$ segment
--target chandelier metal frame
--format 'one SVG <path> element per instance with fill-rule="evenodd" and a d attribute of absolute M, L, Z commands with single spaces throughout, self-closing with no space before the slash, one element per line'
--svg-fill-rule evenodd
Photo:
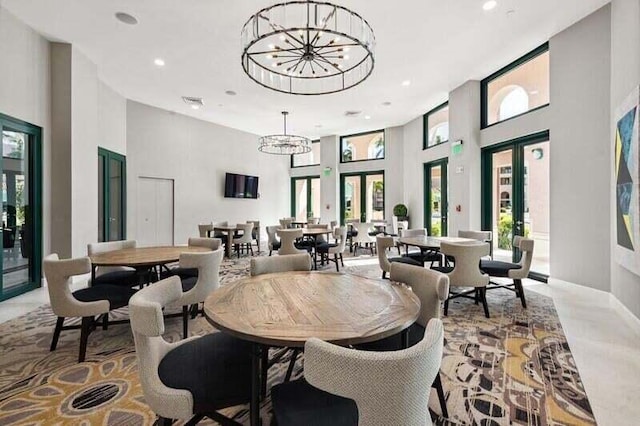
<path fill-rule="evenodd" d="M 287 117 L 289 113 L 283 110 L 284 131 L 283 134 L 263 136 L 259 138 L 259 145 L 258 150 L 264 153 L 279 155 L 294 155 L 307 153 L 312 150 L 312 141 L 308 138 L 301 136 L 287 134 Z"/>
<path fill-rule="evenodd" d="M 263 87 L 283 93 L 301 95 L 318 95 L 341 92 L 361 83 L 371 75 L 375 65 L 375 36 L 369 23 L 358 14 L 344 7 L 321 1 L 297 0 L 284 3 L 279 3 L 263 9 L 251 16 L 242 28 L 242 68 L 248 76 Z M 351 55 L 355 61 L 348 62 Z"/>

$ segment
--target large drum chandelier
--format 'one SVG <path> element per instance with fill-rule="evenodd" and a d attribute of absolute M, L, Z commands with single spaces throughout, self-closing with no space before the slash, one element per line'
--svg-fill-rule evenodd
<path fill-rule="evenodd" d="M 259 139 L 259 145 L 258 150 L 265 153 L 283 155 L 305 154 L 312 150 L 312 141 L 306 137 L 287 134 L 287 123 L 286 121 L 288 112 L 284 111 L 282 112 L 284 123 L 284 130 L 283 134 L 277 135 L 272 135 L 264 136 Z"/>
<path fill-rule="evenodd" d="M 249 77 L 259 84 L 273 90 L 290 94 L 305 95 L 319 95 L 339 92 L 358 85 L 370 75 L 374 67 L 375 36 L 371 27 L 361 16 L 344 7 L 317 1 L 290 1 L 262 9 L 251 17 L 242 28 L 242 67 Z"/>

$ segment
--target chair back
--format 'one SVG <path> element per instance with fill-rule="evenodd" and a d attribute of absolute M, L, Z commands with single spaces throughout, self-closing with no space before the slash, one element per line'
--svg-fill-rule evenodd
<path fill-rule="evenodd" d="M 338 222 L 336 220 L 332 220 L 331 222 L 330 220 L 330 229 L 334 229 L 338 226 Z"/>
<path fill-rule="evenodd" d="M 291 228 L 293 220 L 292 218 L 281 218 L 283 219 L 279 219 L 280 225 L 282 228 L 286 229 Z"/>
<path fill-rule="evenodd" d="M 419 237 L 424 236 L 424 237 L 428 236 L 428 232 L 427 232 L 426 228 L 417 228 L 415 229 L 403 229 L 401 232 L 400 236 L 409 238 L 410 237 Z"/>
<path fill-rule="evenodd" d="M 123 240 L 121 241 L 117 241 L 93 243 L 89 243 L 87 246 L 87 250 L 88 256 L 92 256 L 96 254 L 131 248 L 136 248 L 136 240 Z M 96 268 L 96 275 L 97 277 L 110 272 L 121 271 L 129 271 L 133 269 L 131 268 L 120 266 L 104 266 Z"/>
<path fill-rule="evenodd" d="M 242 236 L 237 238 L 233 238 L 233 243 L 236 244 L 250 243 L 253 241 L 253 237 L 252 233 L 254 225 L 253 223 L 247 223 L 245 224 L 238 224 L 237 229 L 243 232 Z"/>
<path fill-rule="evenodd" d="M 519 263 L 522 267 L 519 269 L 513 269 L 509 271 L 509 277 L 516 279 L 523 279 L 527 278 L 530 271 L 532 261 L 534 245 L 534 240 L 520 236 L 515 236 L 513 242 L 513 246 L 518 248 L 521 252 L 521 257 Z"/>
<path fill-rule="evenodd" d="M 189 419 L 193 414 L 193 395 L 187 390 L 169 388 L 163 384 L 158 373 L 158 368 L 164 356 L 181 342 L 171 344 L 165 341 L 162 336 L 165 330 L 163 308 L 178 301 L 182 295 L 182 288 L 180 278 L 173 276 L 155 283 L 137 292 L 131 298 L 129 302 L 129 309 L 130 321 L 133 334 L 138 362 L 137 368 L 144 395 L 145 401 L 155 413 L 166 418 Z"/>
<path fill-rule="evenodd" d="M 325 224 L 308 224 L 307 227 L 309 229 L 315 229 L 330 230 L 329 225 Z M 326 236 L 324 235 L 318 235 L 315 237 L 316 241 L 322 243 L 322 242 L 326 242 Z"/>
<path fill-rule="evenodd" d="M 275 232 L 280 238 L 281 242 L 281 246 L 278 251 L 278 255 L 287 255 L 296 254 L 307 253 L 306 250 L 301 250 L 295 247 L 295 240 L 302 237 L 303 233 L 302 229 L 280 229 Z"/>
<path fill-rule="evenodd" d="M 213 251 L 219 249 L 222 243 L 220 239 L 216 238 L 207 238 L 209 237 L 202 238 L 192 237 L 188 239 L 188 246 L 208 248 Z"/>
<path fill-rule="evenodd" d="M 267 226 L 266 229 L 267 234 L 268 238 L 268 243 L 269 249 L 273 250 L 273 245 L 279 242 L 276 232 L 280 227 L 281 226 Z"/>
<path fill-rule="evenodd" d="M 305 343 L 305 378 L 311 385 L 330 393 L 355 400 L 358 409 L 360 425 L 424 425 L 431 424 L 428 403 L 431 386 L 439 370 L 442 358 L 444 333 L 441 319 L 432 319 L 427 325 L 423 339 L 415 345 L 405 350 L 385 352 L 361 351 L 338 346 L 313 338 Z"/>
<path fill-rule="evenodd" d="M 449 279 L 447 275 L 433 270 L 418 266 L 400 263 L 391 263 L 390 280 L 407 284 L 421 301 L 420 315 L 416 322 L 421 326 L 426 327 L 429 321 L 434 318 L 441 318 L 441 313 L 442 303 L 446 300 L 449 294 Z"/>
<path fill-rule="evenodd" d="M 268 257 L 251 258 L 250 272 L 251 276 L 254 276 L 271 273 L 295 271 L 310 271 L 312 266 L 312 261 L 310 256 L 307 252 L 302 254 L 283 255 Z"/>
<path fill-rule="evenodd" d="M 463 238 L 473 239 L 484 242 L 492 242 L 492 231 L 472 231 L 458 230 L 458 237 Z"/>
<path fill-rule="evenodd" d="M 310 225 L 319 224 L 320 222 L 320 218 L 315 217 L 311 217 L 312 218 L 308 218 L 307 222 L 309 226 Z"/>
<path fill-rule="evenodd" d="M 479 267 L 481 258 L 489 254 L 489 244 L 483 242 L 461 243 L 455 243 L 441 242 L 441 247 L 440 251 L 445 255 L 454 257 L 455 261 L 453 270 L 447 274 L 449 278 L 451 286 L 468 287 L 486 287 L 489 282 L 489 276 L 483 273 Z"/>
<path fill-rule="evenodd" d="M 214 226 L 213 222 L 208 224 L 198 224 L 199 238 L 204 238 L 209 237 L 208 233 L 214 231 Z M 215 224 L 221 226 L 223 225 Z"/>
<path fill-rule="evenodd" d="M 191 289 L 183 293 L 180 299 L 181 306 L 196 304 L 204 301 L 209 294 L 219 287 L 219 270 L 223 255 L 223 249 L 218 248 L 217 250 L 213 251 L 198 253 L 180 253 L 179 268 L 196 268 L 198 271 L 196 283 Z"/>
<path fill-rule="evenodd" d="M 354 222 L 353 225 L 357 231 L 357 235 L 353 236 L 352 242 L 357 243 L 368 243 L 375 242 L 375 237 L 370 236 L 369 233 L 373 226 L 371 223 Z"/>
<path fill-rule="evenodd" d="M 253 240 L 257 240 L 258 239 L 258 235 L 260 231 L 260 221 L 258 220 L 249 220 L 251 221 L 247 221 L 247 223 L 252 223 L 253 225 L 252 234 L 252 238 Z"/>
<path fill-rule="evenodd" d="M 95 316 L 104 313 L 109 312 L 110 305 L 108 300 L 104 300 L 91 302 L 82 302 L 76 299 L 73 295 L 70 288 L 73 276 L 83 275 L 91 272 L 91 262 L 89 257 L 61 260 L 56 253 L 45 256 L 43 263 L 43 268 L 50 300 L 51 307 L 54 313 L 59 317 L 74 317 Z"/>
<path fill-rule="evenodd" d="M 384 272 L 389 273 L 391 269 L 391 263 L 387 256 L 387 250 L 392 247 L 393 247 L 395 243 L 393 237 L 388 236 L 378 235 L 376 238 L 376 242 L 378 259 L 380 268 Z"/>
<path fill-rule="evenodd" d="M 333 233 L 335 239 L 338 245 L 335 247 L 330 247 L 329 252 L 333 254 L 342 254 L 346 250 L 347 234 L 347 226 L 342 226 L 340 227 L 335 227 Z"/>

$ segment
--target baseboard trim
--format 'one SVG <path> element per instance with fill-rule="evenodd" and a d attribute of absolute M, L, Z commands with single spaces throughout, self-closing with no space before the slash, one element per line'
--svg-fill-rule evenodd
<path fill-rule="evenodd" d="M 627 325 L 640 337 L 640 318 L 636 317 L 618 298 L 611 293 L 609 293 L 609 303 L 612 309 L 614 309 L 624 320 Z"/>

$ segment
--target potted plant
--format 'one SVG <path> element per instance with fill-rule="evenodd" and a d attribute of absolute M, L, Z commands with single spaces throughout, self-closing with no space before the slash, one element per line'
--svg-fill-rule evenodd
<path fill-rule="evenodd" d="M 393 211 L 393 215 L 398 218 L 396 219 L 399 221 L 407 221 L 409 220 L 407 207 L 403 204 L 398 204 L 394 206 Z"/>

